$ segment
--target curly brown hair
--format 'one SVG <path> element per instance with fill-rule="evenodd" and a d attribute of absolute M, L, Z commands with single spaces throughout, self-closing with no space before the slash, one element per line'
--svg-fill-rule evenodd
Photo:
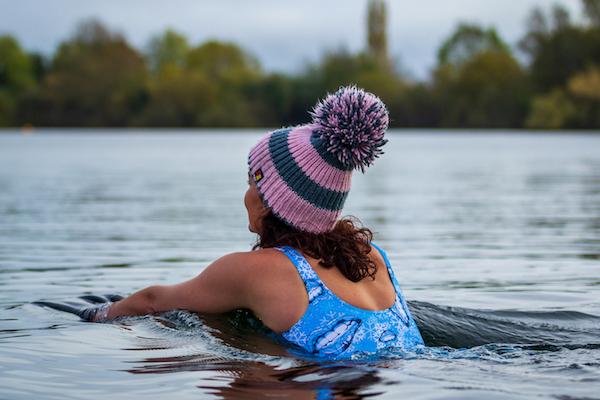
<path fill-rule="evenodd" d="M 368 255 L 372 249 L 370 243 L 373 237 L 373 233 L 370 229 L 361 226 L 357 218 L 353 217 L 346 217 L 338 221 L 333 229 L 327 233 L 315 234 L 301 231 L 289 225 L 279 218 L 270 210 L 262 219 L 262 228 L 256 243 L 254 244 L 253 249 L 288 245 L 296 249 L 300 249 L 309 256 L 319 260 L 319 265 L 328 268 L 337 267 L 347 279 L 357 282 L 368 276 L 374 280 L 377 269 L 375 262 Z"/>

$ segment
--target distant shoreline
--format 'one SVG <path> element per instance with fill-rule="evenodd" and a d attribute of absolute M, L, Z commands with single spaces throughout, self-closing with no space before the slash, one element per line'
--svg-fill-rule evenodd
<path fill-rule="evenodd" d="M 180 127 L 69 127 L 43 127 L 23 131 L 19 128 L 0 128 L 0 135 L 9 135 L 16 134 L 26 136 L 44 134 L 71 134 L 75 135 L 96 134 L 116 135 L 121 134 L 162 134 L 175 133 L 204 134 L 221 132 L 225 134 L 234 134 L 244 132 L 262 133 L 277 129 L 281 127 L 200 127 L 196 128 Z M 391 134 L 405 134 L 409 133 L 432 134 L 450 134 L 463 133 L 484 135 L 489 134 L 537 134 L 541 135 L 556 134 L 588 134 L 593 135 L 600 134 L 600 130 L 588 129 L 558 129 L 554 130 L 542 129 L 496 128 L 419 128 L 390 128 L 387 132 Z"/>

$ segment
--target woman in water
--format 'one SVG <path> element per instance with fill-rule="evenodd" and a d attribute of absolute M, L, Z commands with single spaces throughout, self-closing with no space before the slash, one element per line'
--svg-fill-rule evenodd
<path fill-rule="evenodd" d="M 369 229 L 357 226 L 350 218 L 338 219 L 350 188 L 352 171 L 356 169 L 363 171 L 381 154 L 388 123 L 388 113 L 382 101 L 372 94 L 352 86 L 341 88 L 317 104 L 312 111 L 312 124 L 276 130 L 265 135 L 250 151 L 248 158 L 248 188 L 244 198 L 250 230 L 259 236 L 252 251 L 228 254 L 214 261 L 196 277 L 176 285 L 154 285 L 141 290 L 122 300 L 81 310 L 78 314 L 89 321 L 102 322 L 123 316 L 147 315 L 175 309 L 183 309 L 200 313 L 222 313 L 237 309 L 249 309 L 278 337 L 316 356 L 331 358 L 346 358 L 356 353 L 372 353 L 392 347 L 408 350 L 424 343 L 408 308 L 385 252 L 371 241 L 373 235 Z"/>

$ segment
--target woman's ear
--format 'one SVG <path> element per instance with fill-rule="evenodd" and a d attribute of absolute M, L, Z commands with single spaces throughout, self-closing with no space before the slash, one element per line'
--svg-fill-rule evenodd
<path fill-rule="evenodd" d="M 262 227 L 262 223 L 265 217 L 269 214 L 269 210 L 268 208 L 264 206 L 264 204 L 263 203 L 261 210 L 260 209 L 259 216 L 260 224 Z"/>

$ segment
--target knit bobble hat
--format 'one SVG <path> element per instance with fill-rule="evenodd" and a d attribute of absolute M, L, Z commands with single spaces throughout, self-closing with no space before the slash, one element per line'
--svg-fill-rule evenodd
<path fill-rule="evenodd" d="M 312 120 L 309 124 L 275 130 L 266 134 L 250 151 L 248 158 L 249 172 L 256 185 L 264 204 L 279 218 L 289 225 L 299 230 L 312 233 L 323 233 L 332 230 L 341 212 L 350 188 L 353 169 L 357 169 L 364 173 L 366 167 L 370 166 L 376 158 L 383 154 L 382 147 L 387 141 L 383 136 L 388 127 L 389 117 L 385 105 L 378 97 L 355 86 L 343 87 L 316 104 L 311 112 Z"/>

